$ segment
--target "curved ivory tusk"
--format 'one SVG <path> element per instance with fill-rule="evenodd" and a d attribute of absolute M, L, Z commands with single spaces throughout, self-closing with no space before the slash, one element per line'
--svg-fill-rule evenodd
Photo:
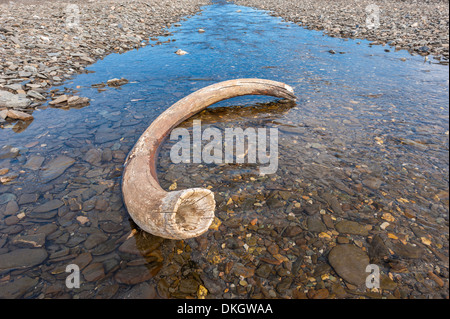
<path fill-rule="evenodd" d="M 147 129 L 141 136 L 127 158 L 123 174 L 122 187 L 124 202 L 131 217 L 140 228 L 149 233 L 166 238 L 175 239 L 184 239 L 198 236 L 206 232 L 214 219 L 215 202 L 214 195 L 210 190 L 198 188 L 168 192 L 162 189 L 158 181 L 156 171 L 156 163 L 159 146 L 174 127 L 190 117 L 217 102 L 234 97 L 248 95 L 267 95 L 292 100 L 296 99 L 290 86 L 283 83 L 268 80 L 256 79 L 238 79 L 218 83 L 199 90 L 180 100 L 160 115 Z"/>

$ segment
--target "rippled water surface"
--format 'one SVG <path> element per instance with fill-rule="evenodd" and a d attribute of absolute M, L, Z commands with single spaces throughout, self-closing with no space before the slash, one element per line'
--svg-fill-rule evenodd
<path fill-rule="evenodd" d="M 113 54 L 89 67 L 89 73 L 80 75 L 59 89 L 77 90 L 79 95 L 89 97 L 92 104 L 80 109 L 45 108 L 35 111 L 32 124 L 6 125 L 0 132 L 0 167 L 16 178 L 0 187 L 0 289 L 6 297 L 12 288 L 21 291 L 11 295 L 33 298 L 113 298 L 134 297 L 167 298 L 203 297 L 212 298 L 355 298 L 361 295 L 369 297 L 442 297 L 448 295 L 448 145 L 448 67 L 427 62 L 406 52 L 386 52 L 387 47 L 372 46 L 366 41 L 331 38 L 270 16 L 265 12 L 231 4 L 215 3 L 170 29 L 171 34 L 142 49 L 122 54 Z M 293 86 L 298 98 L 297 103 L 282 103 L 266 97 L 245 97 L 222 102 L 194 117 L 206 127 L 252 127 L 279 128 L 279 168 L 275 175 L 259 176 L 257 164 L 173 164 L 168 157 L 173 140 L 163 144 L 158 166 L 161 185 L 165 188 L 209 187 L 216 194 L 216 218 L 211 230 L 198 238 L 181 241 L 165 240 L 139 231 L 129 218 L 121 198 L 120 181 L 124 159 L 141 134 L 156 117 L 174 102 L 200 88 L 223 80 L 254 77 L 281 81 Z M 346 260 L 364 264 L 352 251 L 342 251 L 342 262 L 330 260 L 329 253 L 335 246 L 348 244 L 355 246 L 382 270 L 382 289 L 371 291 L 352 285 L 342 272 L 352 267 Z M 82 274 L 80 289 L 70 289 L 65 286 L 65 267 L 72 262 L 80 266 Z M 98 89 L 92 85 L 123 77 L 130 82 L 118 88 Z M 189 53 L 182 56 L 174 54 L 179 48 Z M 181 126 L 191 128 L 191 119 Z"/>

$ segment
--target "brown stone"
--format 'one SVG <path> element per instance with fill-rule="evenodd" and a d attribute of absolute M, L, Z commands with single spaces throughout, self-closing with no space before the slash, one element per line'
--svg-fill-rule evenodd
<path fill-rule="evenodd" d="M 301 233 L 302 231 L 302 229 L 298 226 L 288 226 L 285 231 L 284 234 L 289 237 L 294 237 Z"/>
<path fill-rule="evenodd" d="M 369 263 L 369 258 L 367 254 L 359 248 L 353 245 L 347 244 L 349 245 L 339 245 L 333 248 L 330 252 L 328 256 L 329 263 L 334 269 L 339 276 L 349 283 L 354 285 L 359 286 L 365 283 L 365 280 L 368 275 L 366 272 L 366 268 Z"/>
<path fill-rule="evenodd" d="M 128 239 L 119 247 L 119 251 L 125 253 L 137 255 L 141 255 L 145 256 L 158 248 L 161 244 L 163 240 L 161 237 L 154 236 L 149 234 L 141 235 L 136 234 L 136 235 Z"/>
<path fill-rule="evenodd" d="M 33 118 L 33 116 L 29 114 L 20 111 L 14 110 L 8 110 L 7 117 L 11 119 L 23 120 L 25 121 L 32 120 Z"/>
<path fill-rule="evenodd" d="M 58 97 L 57 98 L 50 102 L 48 103 L 51 105 L 55 105 L 64 103 L 68 101 L 68 96 L 66 95 L 62 95 Z"/>
<path fill-rule="evenodd" d="M 45 249 L 41 248 L 33 249 L 23 248 L 25 249 L 17 249 L 5 254 L 0 255 L 0 270 L 15 269 L 21 269 L 35 266 L 40 264 L 46 259 L 48 255 Z"/>
<path fill-rule="evenodd" d="M 337 242 L 340 244 L 348 244 L 350 241 L 348 237 L 338 236 L 337 238 Z"/>
<path fill-rule="evenodd" d="M 253 277 L 255 273 L 255 269 L 254 268 L 246 267 L 243 265 L 239 263 L 236 263 L 234 266 L 233 271 L 236 276 L 241 276 L 245 278 Z"/>
<path fill-rule="evenodd" d="M 0 299 L 14 299 L 22 297 L 27 291 L 35 287 L 39 281 L 38 278 L 32 278 L 26 276 L 20 277 L 13 280 L 0 283 Z"/>
<path fill-rule="evenodd" d="M 279 250 L 279 249 L 278 245 L 274 244 L 273 244 L 268 247 L 267 248 L 268 252 L 273 255 L 278 254 Z"/>
<path fill-rule="evenodd" d="M 98 198 L 95 204 L 95 209 L 102 211 L 105 211 L 109 206 L 109 202 L 101 198 Z"/>
<path fill-rule="evenodd" d="M 6 216 L 12 215 L 18 212 L 19 211 L 19 207 L 16 201 L 14 200 L 12 200 L 8 202 L 5 209 L 4 214 Z"/>
<path fill-rule="evenodd" d="M 9 226 L 17 224 L 20 220 L 19 219 L 17 216 L 10 216 L 4 219 L 4 221 L 5 225 Z"/>
<path fill-rule="evenodd" d="M 295 289 L 292 292 L 292 298 L 295 299 L 308 299 L 307 295 L 302 291 Z"/>
<path fill-rule="evenodd" d="M 33 209 L 33 213 L 43 213 L 55 210 L 64 205 L 64 204 L 62 201 L 58 200 L 51 200 Z"/>
<path fill-rule="evenodd" d="M 436 275 L 431 271 L 429 271 L 428 274 L 428 276 L 440 286 L 440 287 L 444 287 L 444 282 L 441 278 Z"/>
<path fill-rule="evenodd" d="M 86 281 L 93 282 L 91 281 L 96 281 L 104 277 L 105 275 L 103 265 L 102 263 L 93 263 L 85 268 L 82 273 Z"/>
<path fill-rule="evenodd" d="M 325 214 L 327 215 L 322 215 L 322 219 L 327 228 L 332 229 L 336 228 L 335 227 L 333 221 L 331 217 L 331 215 Z"/>
<path fill-rule="evenodd" d="M 328 298 L 329 294 L 329 292 L 327 289 L 323 288 L 322 289 L 316 290 L 313 289 L 309 290 L 307 295 L 309 299 L 324 299 Z"/>
<path fill-rule="evenodd" d="M 353 221 L 344 220 L 336 224 L 336 228 L 339 233 L 347 234 L 351 234 L 364 236 L 368 236 L 368 231 L 363 225 Z"/>
<path fill-rule="evenodd" d="M 81 271 L 82 270 L 92 261 L 92 255 L 88 252 L 84 253 L 83 253 L 76 257 L 72 262 L 72 263 L 77 265 Z"/>

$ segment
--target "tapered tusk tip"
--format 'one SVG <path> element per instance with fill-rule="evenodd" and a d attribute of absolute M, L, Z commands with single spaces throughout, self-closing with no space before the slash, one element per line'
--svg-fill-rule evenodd
<path fill-rule="evenodd" d="M 285 91 L 285 95 L 287 95 L 287 97 L 285 97 L 285 99 L 293 101 L 295 101 L 297 100 L 297 96 L 296 98 L 293 87 L 289 86 L 291 85 L 283 84 L 283 88 Z"/>

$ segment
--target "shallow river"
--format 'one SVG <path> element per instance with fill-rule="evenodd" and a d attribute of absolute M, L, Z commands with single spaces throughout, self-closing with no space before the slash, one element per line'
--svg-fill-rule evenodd
<path fill-rule="evenodd" d="M 34 121 L 26 127 L 22 123 L 7 125 L 0 131 L 0 169 L 8 169 L 16 178 L 0 187 L 0 289 L 6 297 L 11 290 L 26 298 L 114 298 L 135 297 L 168 298 L 202 297 L 211 298 L 354 298 L 362 296 L 373 298 L 441 298 L 448 295 L 448 216 L 449 210 L 448 67 L 428 62 L 405 51 L 389 52 L 388 47 L 370 46 L 368 41 L 331 38 L 271 16 L 266 12 L 219 2 L 203 8 L 202 12 L 169 29 L 170 35 L 151 42 L 150 46 L 123 54 L 112 54 L 89 67 L 89 73 L 80 75 L 57 89 L 73 91 L 92 100 L 88 107 L 68 110 L 46 107 L 34 112 Z M 279 133 L 279 159 L 277 173 L 261 177 L 257 164 L 173 164 L 168 156 L 174 141 L 166 141 L 161 150 L 158 167 L 161 185 L 167 189 L 207 187 L 214 191 L 217 203 L 216 218 L 210 230 L 199 238 L 182 241 L 166 240 L 139 231 L 123 206 L 120 187 L 123 164 L 126 156 L 147 126 L 170 105 L 197 89 L 224 80 L 250 77 L 271 79 L 292 85 L 298 98 L 295 104 L 264 97 L 245 97 L 222 102 L 194 117 L 206 128 L 277 128 Z M 381 270 L 381 289 L 369 290 L 356 284 L 358 274 L 345 274 L 367 263 L 368 259 Z M 69 263 L 78 265 L 82 273 L 80 288 L 66 288 L 66 267 Z M 130 82 L 120 87 L 99 89 L 97 85 L 113 78 L 125 78 Z M 352 249 L 342 249 L 339 260 L 330 260 L 329 251 L 339 245 L 352 245 Z M 190 120 L 180 125 L 193 131 Z M 174 54 L 179 49 L 186 51 L 186 55 Z"/>

